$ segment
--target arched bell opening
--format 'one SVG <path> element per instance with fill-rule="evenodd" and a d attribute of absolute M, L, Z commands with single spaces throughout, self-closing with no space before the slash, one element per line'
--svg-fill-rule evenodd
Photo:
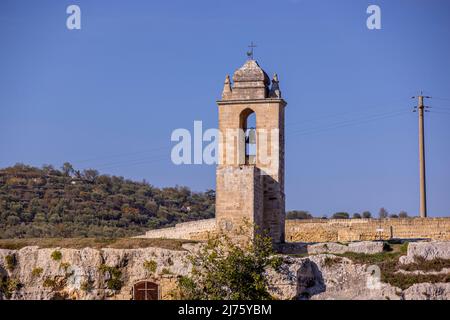
<path fill-rule="evenodd" d="M 240 127 L 243 131 L 243 140 L 240 147 L 244 149 L 241 151 L 244 156 L 241 162 L 246 165 L 252 165 L 256 164 L 257 149 L 256 126 L 256 113 L 251 109 L 247 108 L 241 112 L 240 119 Z"/>

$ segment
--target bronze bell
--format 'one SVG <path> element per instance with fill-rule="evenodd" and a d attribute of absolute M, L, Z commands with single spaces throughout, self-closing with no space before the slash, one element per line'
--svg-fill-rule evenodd
<path fill-rule="evenodd" d="M 248 130 L 248 135 L 247 140 L 246 138 L 248 144 L 256 144 L 256 130 L 255 128 L 251 128 L 249 129 Z"/>

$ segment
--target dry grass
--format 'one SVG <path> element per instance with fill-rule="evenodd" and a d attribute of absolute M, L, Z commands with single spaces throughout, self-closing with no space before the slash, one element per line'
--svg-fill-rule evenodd
<path fill-rule="evenodd" d="M 57 247 L 66 248 L 80 249 L 88 247 L 97 249 L 104 248 L 131 249 L 153 247 L 175 250 L 182 250 L 182 244 L 187 243 L 194 243 L 195 241 L 186 240 L 164 239 L 149 239 L 127 238 L 118 238 L 114 239 L 106 238 L 30 238 L 26 239 L 0 239 L 0 248 L 5 249 L 17 250 L 27 246 L 37 246 L 41 248 L 53 248 Z"/>
<path fill-rule="evenodd" d="M 342 257 L 346 257 L 359 264 L 364 264 L 368 265 L 373 264 L 381 268 L 381 281 L 402 289 L 406 289 L 414 284 L 427 282 L 432 283 L 444 282 L 445 283 L 450 282 L 450 274 L 410 274 L 398 273 L 397 270 L 414 271 L 418 270 L 426 272 L 431 271 L 439 271 L 450 266 L 450 260 L 437 259 L 428 261 L 424 259 L 416 258 L 414 263 L 406 265 L 399 264 L 399 257 L 406 254 L 407 247 L 407 243 L 400 245 L 391 245 L 388 251 L 375 254 L 348 253 L 337 255 Z"/>
<path fill-rule="evenodd" d="M 413 263 L 401 266 L 401 270 L 402 269 L 406 271 L 417 271 L 417 270 L 426 272 L 433 271 L 440 271 L 445 268 L 450 268 L 450 260 L 448 259 L 443 259 L 439 258 L 431 260 L 427 260 L 422 257 L 415 257 L 415 262 Z"/>

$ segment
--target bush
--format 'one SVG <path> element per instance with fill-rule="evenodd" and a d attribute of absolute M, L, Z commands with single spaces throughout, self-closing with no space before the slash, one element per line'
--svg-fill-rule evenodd
<path fill-rule="evenodd" d="M 37 267 L 33 269 L 31 274 L 32 274 L 33 277 L 40 277 L 41 273 L 42 275 L 43 269 L 44 268 Z"/>
<path fill-rule="evenodd" d="M 143 264 L 144 268 L 151 273 L 155 273 L 157 269 L 157 262 L 153 260 L 146 260 Z"/>
<path fill-rule="evenodd" d="M 373 217 L 372 216 L 371 212 L 367 211 L 365 211 L 362 213 L 362 217 L 365 219 L 369 219 Z"/>
<path fill-rule="evenodd" d="M 341 257 L 330 256 L 326 256 L 324 260 L 324 266 L 326 267 L 330 267 L 343 261 Z"/>
<path fill-rule="evenodd" d="M 22 285 L 17 279 L 7 278 L 9 277 L 5 277 L 0 279 L 0 291 L 3 292 L 4 296 L 8 299 L 10 299 L 15 291 L 19 289 Z"/>
<path fill-rule="evenodd" d="M 399 212 L 398 216 L 400 217 L 398 218 L 408 218 L 408 213 L 406 211 L 403 211 Z"/>
<path fill-rule="evenodd" d="M 62 258 L 62 253 L 58 250 L 56 250 L 52 252 L 51 257 L 54 261 L 60 261 Z"/>
<path fill-rule="evenodd" d="M 86 292 L 90 292 L 93 288 L 93 281 L 90 279 L 88 279 L 86 280 L 82 282 L 81 281 L 80 288 L 81 290 Z"/>
<path fill-rule="evenodd" d="M 207 300 L 267 300 L 272 298 L 267 290 L 268 282 L 266 268 L 270 267 L 278 269 L 282 263 L 282 259 L 273 255 L 271 238 L 257 234 L 252 242 L 249 238 L 242 243 L 238 244 L 233 241 L 224 233 L 220 233 L 209 240 L 203 248 L 197 252 L 191 254 L 190 258 L 193 268 L 190 276 L 180 278 L 178 282 L 179 294 L 178 299 Z M 241 236 L 246 234 L 245 229 Z M 247 231 L 251 228 L 247 226 Z"/>
<path fill-rule="evenodd" d="M 108 289 L 117 291 L 121 289 L 123 283 L 121 279 L 122 275 L 122 273 L 120 269 L 116 267 L 113 267 L 102 264 L 99 268 L 99 271 L 103 273 L 103 274 L 107 274 L 109 275 L 109 279 L 108 279 L 106 284 L 107 284 Z"/>
<path fill-rule="evenodd" d="M 162 275 L 166 275 L 171 274 L 173 273 L 169 270 L 171 269 L 165 268 L 163 268 L 161 272 Z"/>
<path fill-rule="evenodd" d="M 56 280 L 49 277 L 48 277 L 44 280 L 43 285 L 46 288 L 50 288 L 55 289 L 57 286 L 57 282 Z"/>
<path fill-rule="evenodd" d="M 388 217 L 389 215 L 388 211 L 384 208 L 382 208 L 384 207 L 380 208 L 379 213 L 379 217 L 380 219 L 384 219 Z"/>
<path fill-rule="evenodd" d="M 313 217 L 308 211 L 304 211 L 300 210 L 300 211 L 295 210 L 293 211 L 288 211 L 286 215 L 286 219 L 312 219 Z"/>
<path fill-rule="evenodd" d="M 64 262 L 63 264 L 63 261 L 60 265 L 60 268 L 64 270 L 66 273 L 67 275 L 68 270 L 70 267 L 71 266 L 70 263 Z"/>
<path fill-rule="evenodd" d="M 332 219 L 347 219 L 349 218 L 349 214 L 346 212 L 337 212 L 333 214 Z"/>
<path fill-rule="evenodd" d="M 16 260 L 15 255 L 7 255 L 5 258 L 6 268 L 11 272 L 15 269 L 16 265 Z"/>

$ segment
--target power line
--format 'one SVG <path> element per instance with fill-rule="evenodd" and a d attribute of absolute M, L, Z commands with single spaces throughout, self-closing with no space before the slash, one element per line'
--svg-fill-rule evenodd
<path fill-rule="evenodd" d="M 408 112 L 401 112 L 399 113 L 398 113 L 382 117 L 375 118 L 348 124 L 347 125 L 343 125 L 326 128 L 319 130 L 312 131 L 300 133 L 301 134 L 294 134 L 300 136 L 311 135 L 316 134 L 335 129 L 343 128 L 348 127 L 355 126 L 379 120 L 387 119 L 409 114 Z"/>
<path fill-rule="evenodd" d="M 147 153 L 160 150 L 166 150 L 171 149 L 168 147 L 158 147 L 156 148 L 139 151 L 124 153 L 117 154 L 104 156 L 99 156 L 85 159 L 72 161 L 73 163 L 77 164 L 99 160 L 106 159 L 118 158 L 123 157 Z"/>
<path fill-rule="evenodd" d="M 446 98 L 438 97 L 433 96 L 432 98 L 436 100 L 450 101 L 450 98 Z"/>
<path fill-rule="evenodd" d="M 130 162 L 126 162 L 117 164 L 108 165 L 101 167 L 98 168 L 100 169 L 111 169 L 124 167 L 128 167 L 137 165 L 150 164 L 162 162 L 162 161 L 168 159 L 167 155 L 162 155 L 164 156 L 160 156 L 152 158 L 153 159 L 143 160 L 139 160 Z"/>
<path fill-rule="evenodd" d="M 364 113 L 368 111 L 371 111 L 375 109 L 388 109 L 388 108 L 392 109 L 393 108 L 386 105 L 383 106 L 374 106 L 362 108 L 362 107 L 357 110 L 349 110 L 342 112 L 328 114 L 321 116 L 313 118 L 309 118 L 308 120 L 298 121 L 286 122 L 285 125 L 291 127 L 302 124 L 306 123 L 315 122 L 322 119 L 327 118 L 331 118 L 343 116 L 349 114 L 355 114 Z M 394 111 L 396 110 L 391 110 Z"/>
<path fill-rule="evenodd" d="M 429 114 L 437 114 L 450 115 L 450 112 L 437 111 L 433 111 Z"/>
<path fill-rule="evenodd" d="M 318 130 L 338 128 L 361 123 L 364 123 L 381 119 L 383 119 L 392 115 L 395 116 L 398 114 L 408 113 L 406 111 L 394 111 L 375 114 L 367 116 L 358 117 L 356 118 L 338 122 L 329 124 L 325 126 L 321 126 L 290 132 L 287 133 L 287 135 L 292 135 L 308 133 L 312 131 L 313 132 Z"/>

